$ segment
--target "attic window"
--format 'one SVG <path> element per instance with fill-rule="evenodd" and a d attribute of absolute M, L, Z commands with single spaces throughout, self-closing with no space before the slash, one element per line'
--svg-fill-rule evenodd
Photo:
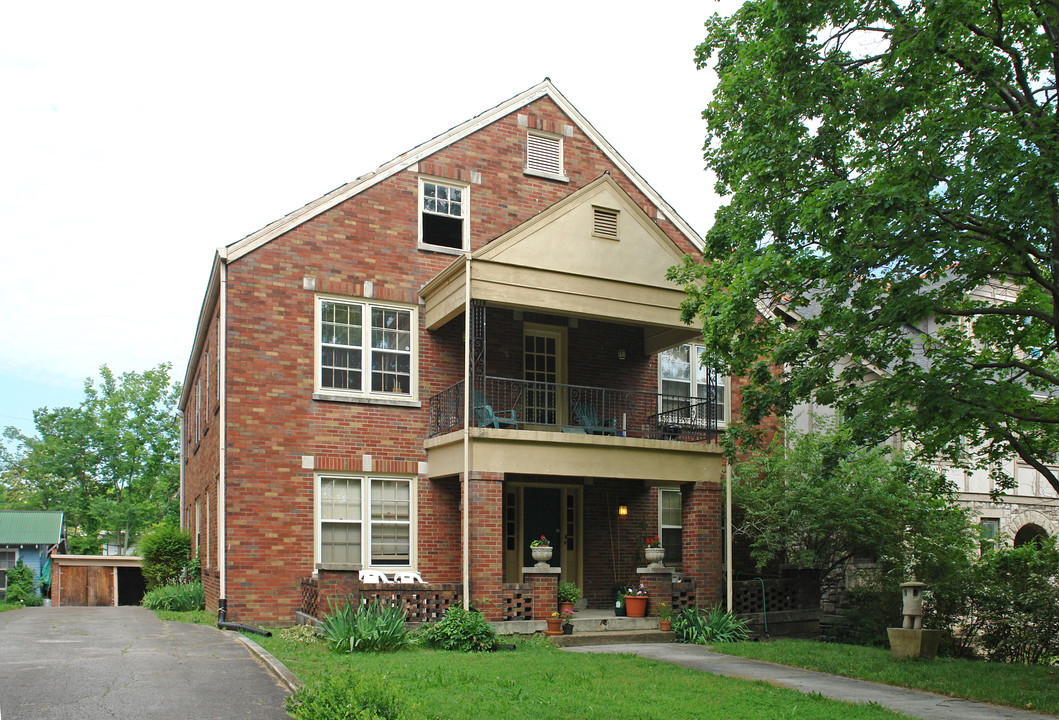
<path fill-rule="evenodd" d="M 527 134 L 526 166 L 525 173 L 565 181 L 569 179 L 564 175 L 563 158 L 563 144 L 561 136 L 532 131 Z"/>
<path fill-rule="evenodd" d="M 618 240 L 618 210 L 607 208 L 597 207 L 593 207 L 593 225 L 592 234 L 597 237 L 614 240 Z"/>
<path fill-rule="evenodd" d="M 467 244 L 467 219 L 468 188 L 431 181 L 422 180 L 420 190 L 421 201 L 420 228 L 420 244 L 425 247 L 464 250 Z"/>

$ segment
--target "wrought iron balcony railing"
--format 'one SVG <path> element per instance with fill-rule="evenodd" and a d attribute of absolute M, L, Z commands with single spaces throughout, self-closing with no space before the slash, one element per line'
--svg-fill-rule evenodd
<path fill-rule="evenodd" d="M 472 426 L 502 429 L 549 430 L 559 432 L 621 437 L 677 440 L 691 442 L 716 441 L 718 429 L 718 401 L 716 397 L 699 398 L 566 384 L 534 382 L 510 378 L 486 377 L 483 388 L 472 393 Z M 464 392 L 462 380 L 430 398 L 430 437 L 458 430 L 463 427 Z"/>

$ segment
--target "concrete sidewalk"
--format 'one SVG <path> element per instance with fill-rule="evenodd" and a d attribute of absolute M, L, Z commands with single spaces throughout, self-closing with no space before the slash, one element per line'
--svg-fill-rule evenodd
<path fill-rule="evenodd" d="M 1055 720 L 1056 716 L 951 698 L 931 693 L 906 689 L 715 653 L 701 646 L 673 643 L 660 644 L 630 644 L 565 648 L 569 652 L 619 653 L 633 654 L 719 675 L 757 680 L 807 693 L 818 693 L 829 698 L 863 704 L 873 702 L 908 716 L 926 720 Z"/>

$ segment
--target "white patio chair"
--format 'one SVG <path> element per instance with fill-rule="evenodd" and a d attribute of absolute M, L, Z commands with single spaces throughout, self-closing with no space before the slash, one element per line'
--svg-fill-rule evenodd
<path fill-rule="evenodd" d="M 392 583 L 385 573 L 372 570 L 361 570 L 359 573 L 359 578 L 362 583 L 375 584 L 388 584 Z"/>
<path fill-rule="evenodd" d="M 412 583 L 427 584 L 419 573 L 411 571 L 403 571 L 401 572 L 397 572 L 394 576 L 394 582 L 399 583 Z"/>

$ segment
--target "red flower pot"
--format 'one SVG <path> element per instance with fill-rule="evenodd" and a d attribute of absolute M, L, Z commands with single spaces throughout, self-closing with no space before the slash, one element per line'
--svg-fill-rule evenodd
<path fill-rule="evenodd" d="M 625 595 L 626 607 L 628 617 L 645 617 L 647 608 L 648 596 L 644 595 Z"/>

